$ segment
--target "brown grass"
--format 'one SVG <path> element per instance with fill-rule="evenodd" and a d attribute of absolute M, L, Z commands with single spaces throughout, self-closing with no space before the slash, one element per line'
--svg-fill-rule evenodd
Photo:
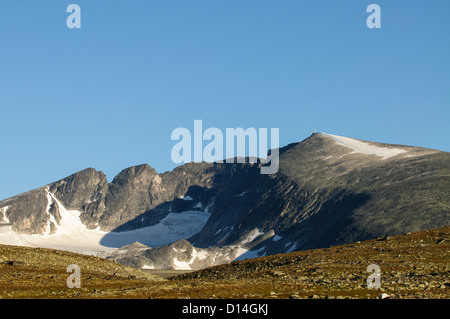
<path fill-rule="evenodd" d="M 7 246 L 0 246 L 0 297 L 5 298 L 261 298 L 265 299 L 278 298 L 355 298 L 359 299 L 376 298 L 382 293 L 386 293 L 392 298 L 429 298 L 448 299 L 450 295 L 450 227 L 398 236 L 385 239 L 376 239 L 354 244 L 264 257 L 235 262 L 164 279 L 178 272 L 155 271 L 156 276 L 146 272 L 119 265 L 113 261 L 61 251 L 42 249 Z M 381 267 L 381 289 L 368 289 L 366 282 L 369 275 L 366 271 L 367 266 L 373 263 Z M 67 288 L 66 281 L 70 274 L 65 271 L 68 264 L 78 264 L 81 269 L 81 288 Z"/>

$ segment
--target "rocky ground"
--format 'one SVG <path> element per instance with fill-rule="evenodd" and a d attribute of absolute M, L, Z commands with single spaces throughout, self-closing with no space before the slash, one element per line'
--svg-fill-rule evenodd
<path fill-rule="evenodd" d="M 392 298 L 450 298 L 450 227 L 440 229 L 391 237 L 386 237 L 348 245 L 258 258 L 215 267 L 179 276 L 176 280 L 185 279 L 209 281 L 236 282 L 234 296 L 241 298 L 253 297 L 262 298 L 369 298 L 382 296 Z M 379 265 L 381 272 L 381 287 L 377 289 L 367 289 L 367 279 L 370 274 L 366 271 L 369 264 Z M 220 292 L 215 293 L 216 297 L 226 297 L 231 292 Z"/>
<path fill-rule="evenodd" d="M 265 299 L 278 298 L 346 299 L 350 298 L 363 299 L 369 298 L 442 299 L 450 299 L 450 227 L 396 236 L 380 238 L 348 245 L 277 255 L 245 260 L 170 277 L 171 273 L 160 271 L 142 271 L 120 265 L 112 261 L 60 251 L 7 246 L 0 246 L 0 297 L 5 298 L 261 298 Z M 65 268 L 70 264 L 78 264 L 81 269 L 81 288 L 68 288 L 66 282 L 68 275 Z M 368 289 L 367 278 L 371 273 L 366 271 L 369 264 L 379 265 L 381 272 L 381 286 L 377 289 Z"/>

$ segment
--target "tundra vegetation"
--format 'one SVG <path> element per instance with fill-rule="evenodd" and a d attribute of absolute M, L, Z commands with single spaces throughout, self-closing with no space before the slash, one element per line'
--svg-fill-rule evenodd
<path fill-rule="evenodd" d="M 281 254 L 233 262 L 196 271 L 187 272 L 156 270 L 142 270 L 125 266 L 110 260 L 58 250 L 0 245 L 0 298 L 73 298 L 104 299 L 129 298 L 260 298 L 267 299 L 276 298 L 291 299 L 300 298 L 355 299 L 378 298 L 405 298 L 448 299 L 450 295 L 450 227 L 379 238 L 340 246 Z M 69 288 L 66 282 L 68 277 L 67 266 L 72 264 L 79 265 L 81 271 L 80 288 Z M 380 288 L 368 289 L 367 279 L 371 274 L 366 271 L 369 264 L 379 265 L 381 278 Z"/>

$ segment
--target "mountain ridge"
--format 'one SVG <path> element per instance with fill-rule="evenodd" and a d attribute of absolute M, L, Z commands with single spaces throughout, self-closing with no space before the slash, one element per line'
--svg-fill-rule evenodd
<path fill-rule="evenodd" d="M 450 153 L 417 147 L 371 142 L 322 133 L 315 133 L 298 143 L 292 143 L 280 149 L 280 165 L 277 174 L 263 175 L 259 173 L 260 163 L 187 163 L 161 175 L 147 164 L 124 168 L 109 184 L 103 172 L 89 168 L 35 190 L 0 201 L 0 216 L 11 223 L 14 230 L 21 234 L 48 234 L 57 230 L 61 219 L 61 212 L 78 211 L 80 222 L 91 231 L 104 231 L 98 245 L 115 244 L 112 248 L 118 248 L 136 241 L 120 242 L 118 234 L 142 234 L 145 229 L 164 231 L 172 234 L 171 240 L 186 239 L 192 246 L 189 251 L 214 251 L 213 255 L 219 256 L 214 247 L 220 247 L 229 260 L 300 250 L 326 247 L 379 237 L 446 226 L 450 223 L 450 196 L 446 190 L 450 185 Z M 124 263 L 151 267 L 156 265 L 155 257 L 148 253 L 147 260 L 133 250 L 127 258 L 121 257 Z M 201 267 L 211 264 L 206 257 L 203 264 L 190 255 L 182 260 Z M 154 238 L 141 243 L 150 248 L 157 242 Z M 158 264 L 173 265 L 175 257 Z M 190 229 L 188 223 L 195 223 L 196 227 Z M 153 265 L 144 264 L 153 260 Z"/>

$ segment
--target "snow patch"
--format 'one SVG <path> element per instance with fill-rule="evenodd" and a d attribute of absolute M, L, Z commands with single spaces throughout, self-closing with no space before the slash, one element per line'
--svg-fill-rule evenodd
<path fill-rule="evenodd" d="M 204 212 L 209 213 L 209 208 L 213 205 L 214 201 L 214 198 L 206 207 L 204 210 Z"/>
<path fill-rule="evenodd" d="M 208 253 L 204 250 L 199 250 L 201 251 L 197 251 L 197 258 L 201 260 L 206 259 L 208 257 Z"/>
<path fill-rule="evenodd" d="M 172 249 L 176 252 L 180 252 L 178 251 L 183 252 L 185 252 L 187 249 L 184 247 L 180 249 L 174 248 L 176 247 L 172 247 Z"/>
<path fill-rule="evenodd" d="M 328 137 L 334 140 L 338 144 L 344 146 L 353 150 L 352 154 L 353 153 L 360 153 L 368 155 L 375 155 L 381 157 L 385 160 L 385 159 L 407 152 L 404 150 L 396 148 L 392 148 L 380 147 L 376 146 L 350 138 L 324 133 L 318 133 L 324 136 Z"/>
<path fill-rule="evenodd" d="M 50 234 L 51 232 L 51 224 L 54 224 L 55 227 L 57 227 L 59 223 L 57 222 L 55 218 L 50 212 L 52 205 L 54 205 L 56 200 L 53 198 L 48 189 L 48 187 L 45 188 L 47 195 L 47 201 L 46 212 L 49 218 L 46 226 L 45 234 Z"/>
<path fill-rule="evenodd" d="M 286 253 L 289 253 L 293 251 L 297 248 L 297 243 L 294 243 L 289 249 Z"/>
<path fill-rule="evenodd" d="M 241 246 L 236 246 L 236 252 L 234 261 L 235 260 L 239 260 L 238 258 L 248 252 L 249 250 Z"/>
<path fill-rule="evenodd" d="M 273 236 L 272 240 L 275 242 L 281 239 L 282 239 L 282 237 L 278 235 L 274 235 L 276 236 Z"/>
<path fill-rule="evenodd" d="M 174 258 L 173 262 L 175 269 L 180 270 L 191 270 L 190 263 L 190 261 L 186 262 L 182 261 L 180 261 L 176 258 Z"/>
<path fill-rule="evenodd" d="M 243 245 L 251 242 L 258 237 L 264 233 L 259 231 L 258 229 L 255 229 L 252 231 L 245 237 L 240 241 L 240 245 Z"/>
<path fill-rule="evenodd" d="M 257 250 L 248 250 L 244 253 L 239 255 L 235 260 L 242 260 L 251 258 L 255 258 L 265 256 L 265 254 L 261 254 L 262 251 L 266 249 L 265 245 L 264 247 L 261 248 Z"/>
<path fill-rule="evenodd" d="M 193 269 L 192 264 L 197 260 L 202 260 L 206 259 L 209 255 L 207 251 L 202 249 L 195 249 L 194 247 L 190 260 L 188 261 L 181 261 L 179 260 L 175 257 L 173 260 L 173 264 L 176 269 L 181 270 L 189 270 Z"/>
<path fill-rule="evenodd" d="M 144 265 L 140 268 L 143 269 L 155 269 L 154 265 Z"/>
<path fill-rule="evenodd" d="M 10 223 L 9 219 L 6 217 L 6 213 L 10 206 L 6 206 L 1 208 L 0 209 L 0 215 L 1 213 L 0 217 L 7 223 Z"/>

